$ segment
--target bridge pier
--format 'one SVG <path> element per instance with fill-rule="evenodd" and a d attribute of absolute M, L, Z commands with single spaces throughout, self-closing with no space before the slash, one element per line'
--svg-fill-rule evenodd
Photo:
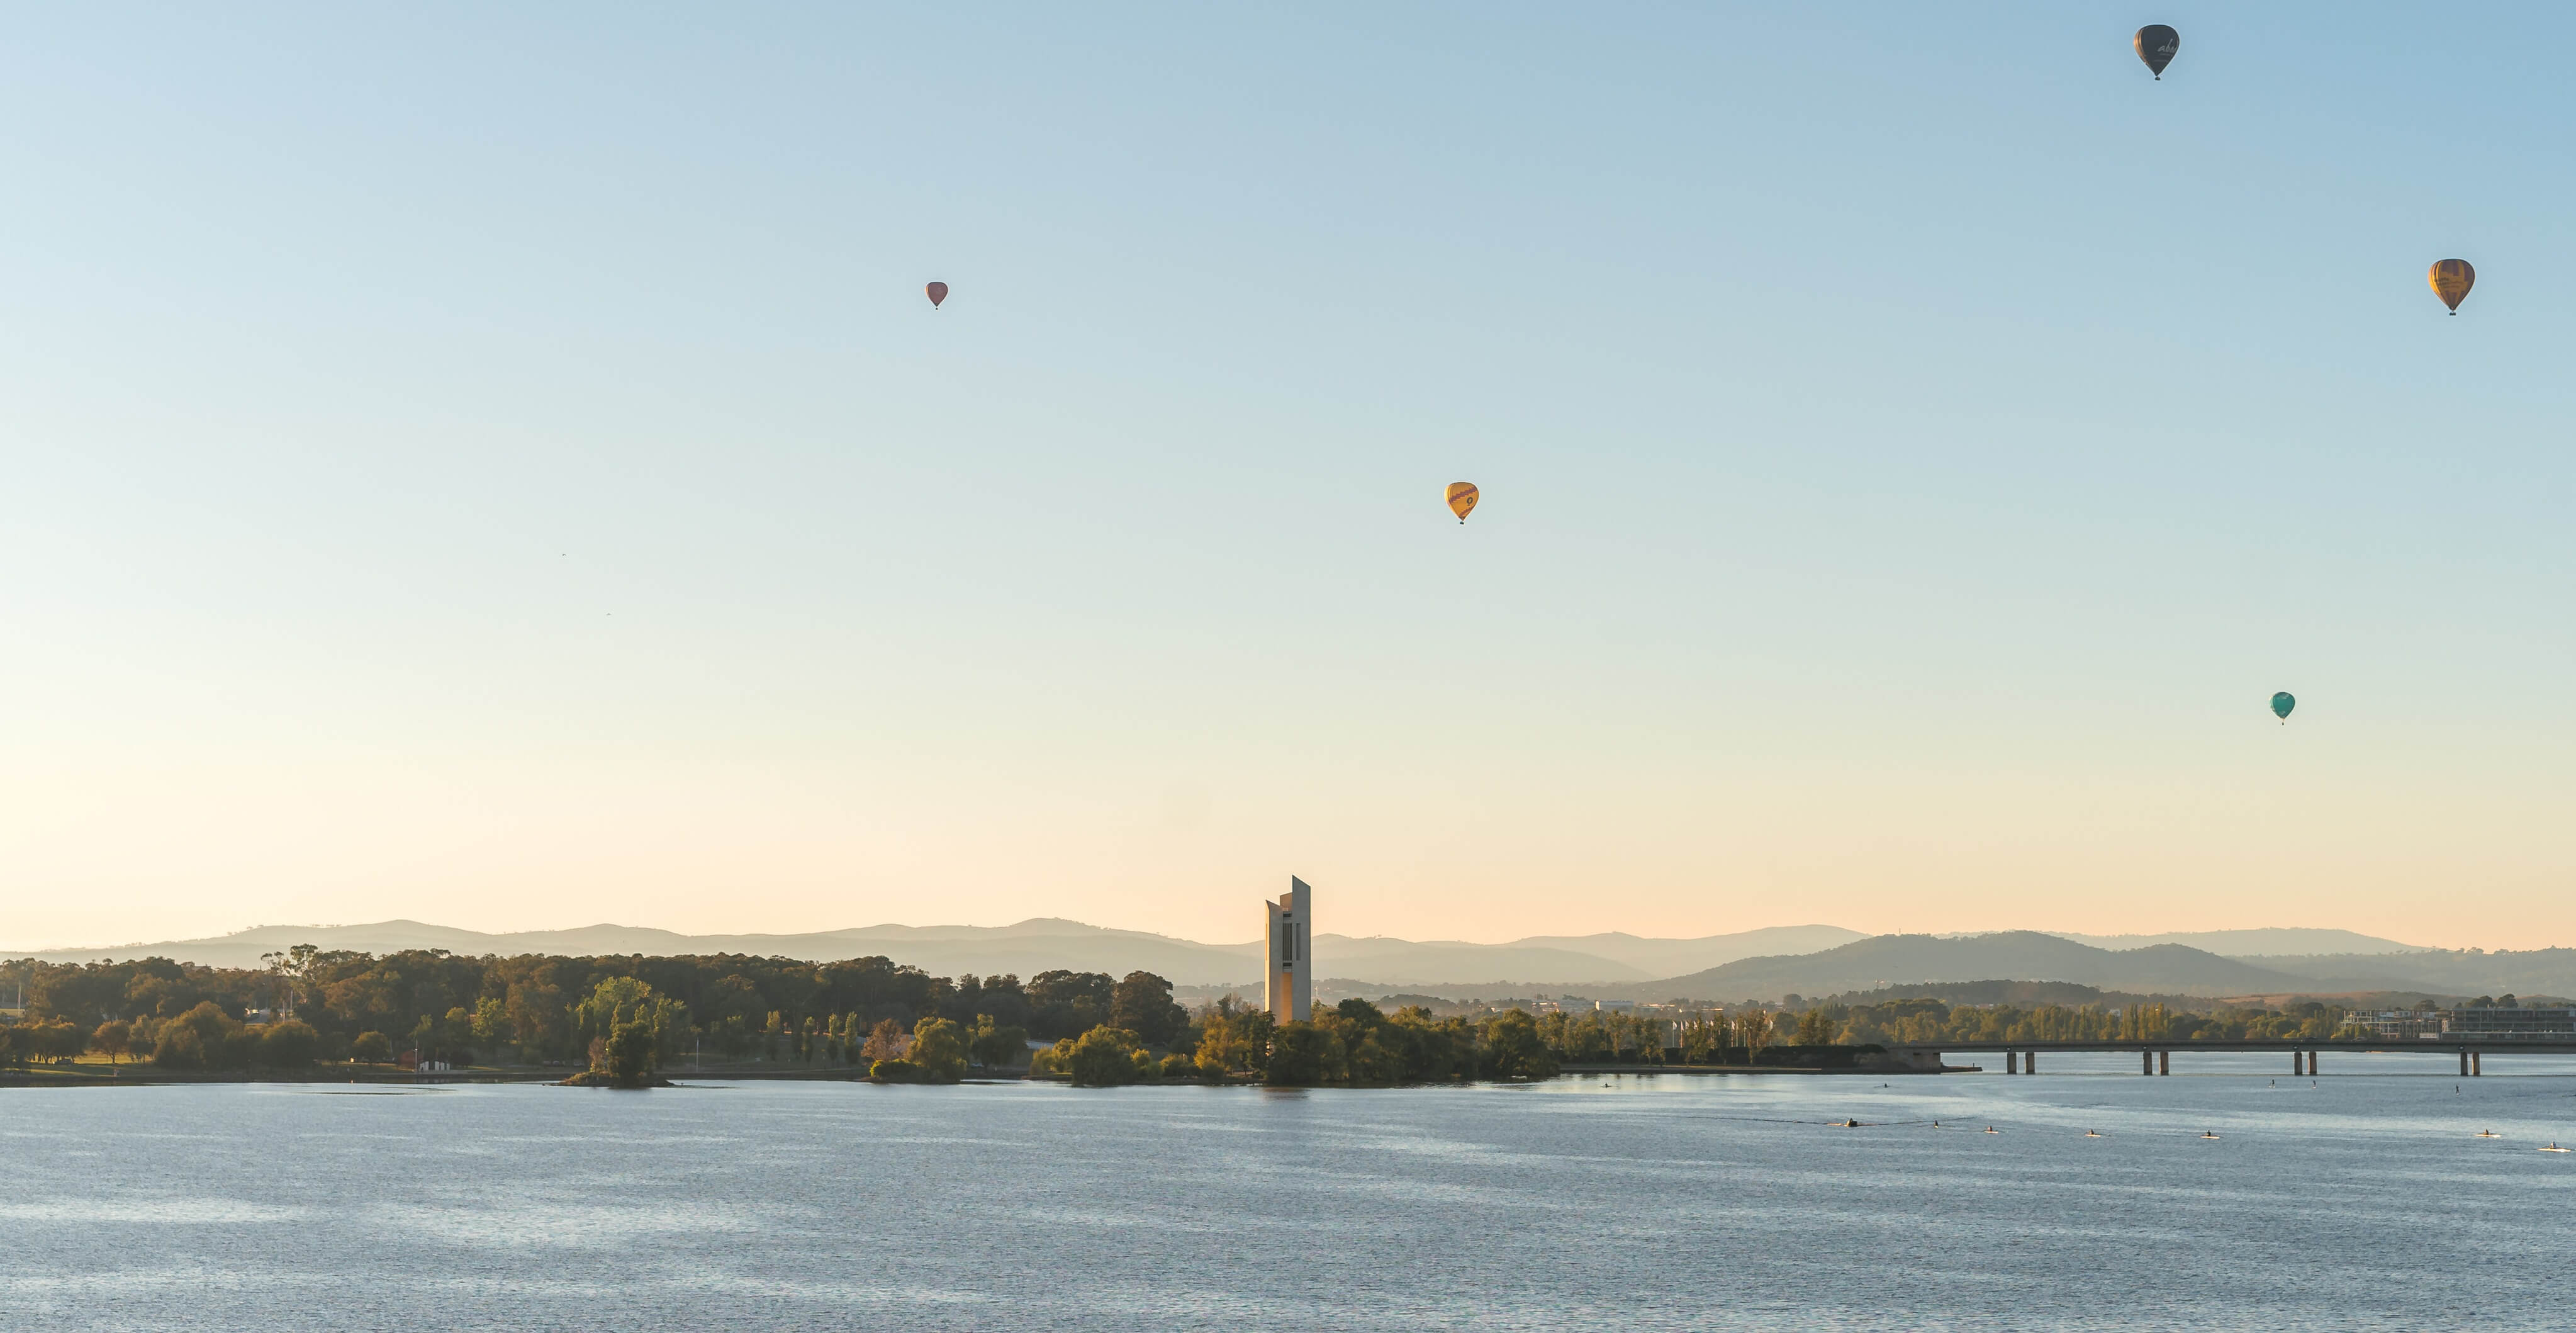
<path fill-rule="evenodd" d="M 2024 1074 L 2036 1074 L 2036 1050 L 2024 1052 Z"/>
<path fill-rule="evenodd" d="M 2459 1053 L 2460 1076 L 2465 1077 L 2469 1076 L 2470 1070 L 2470 1055 L 2464 1047 Z"/>
<path fill-rule="evenodd" d="M 2170 1075 L 2170 1050 L 2157 1052 L 2159 1075 Z"/>
<path fill-rule="evenodd" d="M 2471 1076 L 2482 1076 L 2482 1052 L 2471 1052 L 2469 1056 Z"/>
<path fill-rule="evenodd" d="M 2153 1052 L 2142 1049 L 2142 1076 L 2154 1076 L 2154 1061 Z"/>
<path fill-rule="evenodd" d="M 2304 1074 L 2305 1053 L 2293 1050 L 2293 1073 L 2295 1077 Z"/>
<path fill-rule="evenodd" d="M 2308 1054 L 2308 1073 L 2311 1077 L 2318 1075 L 2318 1052 L 2312 1049 Z"/>

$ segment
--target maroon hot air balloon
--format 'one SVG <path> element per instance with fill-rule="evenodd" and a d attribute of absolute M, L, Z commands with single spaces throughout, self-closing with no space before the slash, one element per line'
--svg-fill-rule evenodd
<path fill-rule="evenodd" d="M 949 293 L 949 286 L 944 282 L 935 280 L 927 283 L 925 290 L 928 297 L 935 310 L 939 307 Z"/>

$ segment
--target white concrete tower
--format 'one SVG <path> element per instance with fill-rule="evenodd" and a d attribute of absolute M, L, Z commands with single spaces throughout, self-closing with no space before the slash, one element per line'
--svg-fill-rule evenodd
<path fill-rule="evenodd" d="M 1265 902 L 1268 916 L 1265 1006 L 1276 1022 L 1303 1021 L 1311 1018 L 1312 994 L 1311 960 L 1309 955 L 1312 915 L 1312 889 L 1293 875 L 1289 892 L 1275 902 Z"/>

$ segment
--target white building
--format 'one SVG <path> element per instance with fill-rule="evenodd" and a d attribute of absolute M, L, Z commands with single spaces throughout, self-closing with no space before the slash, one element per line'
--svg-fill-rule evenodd
<path fill-rule="evenodd" d="M 1311 937 L 1312 889 L 1293 875 L 1289 892 L 1275 902 L 1265 901 L 1268 919 L 1265 1006 L 1276 1022 L 1303 1021 L 1312 1018 L 1312 981 L 1309 948 Z"/>

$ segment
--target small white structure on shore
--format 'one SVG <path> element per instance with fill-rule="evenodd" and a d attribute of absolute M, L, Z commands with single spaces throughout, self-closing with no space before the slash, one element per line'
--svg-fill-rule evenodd
<path fill-rule="evenodd" d="M 1312 981 L 1309 948 L 1311 937 L 1312 889 L 1300 879 L 1292 875 L 1290 890 L 1279 901 L 1265 901 L 1268 919 L 1265 982 L 1265 1007 L 1276 1022 L 1305 1021 L 1312 1017 Z"/>

